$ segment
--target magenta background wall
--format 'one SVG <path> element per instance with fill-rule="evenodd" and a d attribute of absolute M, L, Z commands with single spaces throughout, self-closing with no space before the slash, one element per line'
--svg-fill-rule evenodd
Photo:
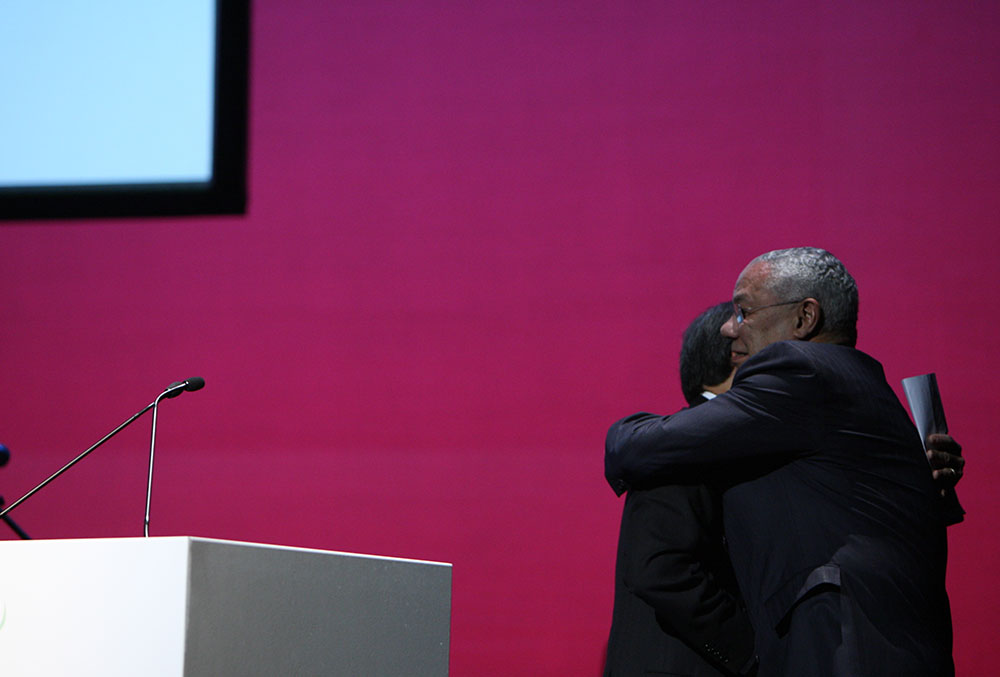
<path fill-rule="evenodd" d="M 349 2 L 258 0 L 254 2 L 249 211 L 245 217 L 22 223 L 0 226 L 2 312 L 0 438 L 15 454 L 0 474 L 0 490 L 10 502 L 150 401 L 171 381 L 200 374 L 207 388 L 166 403 L 160 411 L 151 531 L 440 560 L 455 563 L 451 665 L 453 675 L 597 675 L 610 620 L 614 550 L 621 504 L 602 479 L 603 434 L 611 421 L 641 408 L 668 412 L 682 405 L 675 369 L 681 331 L 699 310 L 729 296 L 736 276 L 750 257 L 773 248 L 806 244 L 827 247 L 843 259 L 861 285 L 861 348 L 881 359 L 890 380 L 936 370 L 953 434 L 965 445 L 970 466 L 960 492 L 969 517 L 952 531 L 949 576 L 960 675 L 991 674 L 1000 609 L 995 413 L 1000 403 L 991 356 L 996 350 L 1000 191 L 1000 4 L 944 2 Z M 141 536 L 149 428 L 145 418 L 12 514 L 35 538 Z"/>

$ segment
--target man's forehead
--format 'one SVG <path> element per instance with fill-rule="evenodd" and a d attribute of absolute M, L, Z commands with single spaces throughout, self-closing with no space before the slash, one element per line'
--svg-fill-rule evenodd
<path fill-rule="evenodd" d="M 768 267 L 761 262 L 757 262 L 747 266 L 737 280 L 733 294 L 733 301 L 737 303 L 744 302 L 751 298 L 755 299 L 763 294 L 766 289 L 764 285 L 767 278 L 767 271 Z"/>

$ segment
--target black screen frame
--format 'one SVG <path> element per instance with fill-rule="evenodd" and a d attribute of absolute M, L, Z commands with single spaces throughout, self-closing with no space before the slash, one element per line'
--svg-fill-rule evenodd
<path fill-rule="evenodd" d="M 250 10 L 250 0 L 216 0 L 216 37 L 212 167 L 212 179 L 207 182 L 157 183 L 99 185 L 0 187 L 0 220 L 124 217 L 245 213 L 247 197 L 246 182 L 247 153 Z"/>

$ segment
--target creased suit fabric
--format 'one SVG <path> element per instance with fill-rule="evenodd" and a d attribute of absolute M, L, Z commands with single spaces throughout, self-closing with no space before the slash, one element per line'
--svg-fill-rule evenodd
<path fill-rule="evenodd" d="M 640 413 L 617 422 L 607 434 L 605 474 L 616 492 L 686 479 L 727 475 L 731 483 L 723 495 L 723 511 L 730 556 L 756 632 L 761 675 L 952 675 L 950 614 L 944 586 L 947 512 L 935 487 L 915 428 L 888 384 L 878 362 L 854 348 L 821 343 L 788 341 L 772 344 L 747 360 L 737 372 L 731 391 L 703 405 L 668 417 Z"/>

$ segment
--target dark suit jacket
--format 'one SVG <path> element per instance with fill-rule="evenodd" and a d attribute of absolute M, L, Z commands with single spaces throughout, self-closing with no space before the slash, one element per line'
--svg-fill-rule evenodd
<path fill-rule="evenodd" d="M 623 511 L 616 564 L 615 601 L 604 676 L 613 677 L 660 674 L 712 677 L 735 674 L 750 663 L 754 653 L 753 635 L 749 620 L 738 599 L 738 592 L 722 539 L 720 495 L 701 485 L 671 485 L 652 489 L 629 491 Z"/>
<path fill-rule="evenodd" d="M 608 433 L 605 473 L 616 491 L 676 477 L 679 471 L 713 474 L 721 463 L 741 480 L 725 492 L 723 507 L 730 555 L 755 628 L 762 661 L 779 638 L 782 622 L 808 593 L 822 585 L 851 590 L 866 619 L 865 632 L 880 635 L 894 650 L 898 674 L 951 674 L 951 623 L 944 583 L 946 547 L 942 501 L 934 486 L 918 435 L 875 360 L 855 349 L 827 344 L 791 341 L 773 344 L 746 361 L 737 373 L 731 391 L 705 404 L 667 418 L 642 413 L 617 422 Z"/>
<path fill-rule="evenodd" d="M 739 600 L 735 580 L 723 542 L 720 493 L 702 484 L 665 486 L 629 492 L 623 509 L 616 562 L 614 607 L 604 677 L 658 674 L 716 677 L 734 674 L 751 662 L 753 654 L 753 635 L 749 619 Z"/>

